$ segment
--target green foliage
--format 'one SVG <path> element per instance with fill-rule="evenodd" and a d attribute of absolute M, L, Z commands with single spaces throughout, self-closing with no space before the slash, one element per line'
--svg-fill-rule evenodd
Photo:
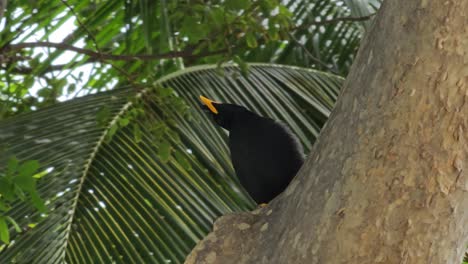
<path fill-rule="evenodd" d="M 9 211 L 12 207 L 12 203 L 19 199 L 22 201 L 29 201 L 38 210 L 44 214 L 47 210 L 47 209 L 43 201 L 38 195 L 36 186 L 37 180 L 43 176 L 46 172 L 38 173 L 39 168 L 40 166 L 38 160 L 30 160 L 20 163 L 16 157 L 12 156 L 8 161 L 6 169 L 0 173 L 0 240 L 7 244 L 9 243 L 9 231 L 7 221 L 11 223 L 18 233 L 21 230 L 15 220 L 7 215 Z"/>
<path fill-rule="evenodd" d="M 252 47 L 257 47 L 259 43 L 266 43 L 273 39 L 279 39 L 279 33 L 285 37 L 291 14 L 287 12 L 272 12 L 277 9 L 284 10 L 279 0 L 233 1 L 129 1 L 57 1 L 47 0 L 31 3 L 24 1 L 11 1 L 5 14 L 6 18 L 5 28 L 0 32 L 0 46 L 6 46 L 0 52 L 6 63 L 1 63 L 0 74 L 0 118 L 5 117 L 55 104 L 59 97 L 75 92 L 82 95 L 127 84 L 146 84 L 181 67 L 209 62 L 228 61 Z M 154 59 L 140 60 L 128 57 L 120 59 L 108 58 L 100 54 L 127 55 L 155 55 Z M 67 62 L 63 64 L 63 56 L 70 47 L 80 47 L 90 52 L 82 52 L 75 49 L 75 55 L 69 56 Z M 268 30 L 268 23 L 261 23 L 270 19 L 285 22 L 273 30 Z M 61 43 L 60 49 L 43 46 L 45 42 Z M 22 48 L 17 45 L 26 42 L 35 42 L 34 48 Z M 18 27 L 30 29 L 25 32 L 14 30 Z M 179 51 L 180 55 L 164 56 L 169 53 Z M 67 24 L 67 36 L 63 36 L 64 24 Z M 51 39 L 51 35 L 61 35 L 64 37 Z M 91 70 L 91 74 L 85 77 L 84 72 Z M 172 59 L 178 57 L 187 60 Z M 82 88 L 76 91 L 77 86 Z"/>
<path fill-rule="evenodd" d="M 5 16 L 5 26 L 0 31 L 0 53 L 2 60 L 0 67 L 0 119 L 52 105 L 65 96 L 71 98 L 126 85 L 148 84 L 160 77 L 187 66 L 209 63 L 221 63 L 234 61 L 242 67 L 248 62 L 270 62 L 309 67 L 346 75 L 366 24 L 345 22 L 315 25 L 319 21 L 349 16 L 365 16 L 377 9 L 379 0 L 347 1 L 345 6 L 334 1 L 297 0 L 293 1 L 266 0 L 246 1 L 242 0 L 224 1 L 151 1 L 147 0 L 129 1 L 56 1 L 52 0 L 34 1 L 9 1 Z M 41 45 L 46 42 L 62 44 L 60 48 Z M 141 57 L 134 59 L 133 55 L 153 55 L 152 59 Z M 30 41 L 37 44 L 26 47 L 17 46 Z M 125 56 L 120 59 L 105 57 L 109 54 Z M 69 47 L 82 48 L 88 52 L 83 52 L 75 49 L 71 52 Z"/>
<path fill-rule="evenodd" d="M 6 221 L 6 217 L 2 216 L 0 216 L 0 240 L 8 244 L 10 241 L 9 232 L 8 227 Z"/>
<path fill-rule="evenodd" d="M 233 60 L 239 67 L 243 76 L 247 77 L 248 76 L 248 72 L 249 68 L 248 64 L 238 56 L 234 56 L 233 59 Z"/>
<path fill-rule="evenodd" d="M 223 75 L 217 74 L 217 65 L 191 68 L 169 75 L 143 90 L 129 87 L 79 98 L 28 114 L 0 122 L 0 134 L 7 145 L 7 154 L 20 153 L 19 159 L 37 160 L 52 171 L 37 182 L 37 193 L 46 200 L 48 208 L 47 217 L 22 203 L 14 203 L 7 214 L 17 221 L 18 229 L 10 228 L 10 240 L 15 240 L 8 247 L 0 245 L 0 257 L 6 264 L 14 260 L 20 263 L 105 263 L 114 261 L 119 263 L 181 263 L 196 242 L 211 230 L 213 221 L 219 216 L 230 212 L 252 209 L 254 204 L 237 183 L 228 152 L 225 132 L 214 125 L 200 106 L 199 94 L 222 101 L 240 103 L 261 114 L 287 122 L 308 151 L 332 107 L 343 79 L 333 75 L 293 67 L 266 65 L 250 65 L 248 79 L 240 74 L 240 69 L 230 66 L 222 67 Z M 100 121 L 95 117 L 103 111 L 107 112 Z M 113 133 L 112 140 L 105 140 L 108 133 Z M 21 168 L 24 162 L 11 167 Z M 119 127 L 113 130 L 114 123 Z"/>

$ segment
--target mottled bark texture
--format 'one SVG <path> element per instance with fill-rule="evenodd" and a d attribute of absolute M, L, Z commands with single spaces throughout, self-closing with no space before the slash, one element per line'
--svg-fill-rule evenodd
<path fill-rule="evenodd" d="M 468 0 L 433 1 L 429 0 L 387 0 L 383 5 L 361 48 L 336 108 L 306 163 L 288 189 L 266 208 L 253 212 L 222 217 L 215 225 L 214 232 L 198 244 L 185 263 L 308 263 L 424 263 L 459 264 L 468 243 L 468 21 Z"/>

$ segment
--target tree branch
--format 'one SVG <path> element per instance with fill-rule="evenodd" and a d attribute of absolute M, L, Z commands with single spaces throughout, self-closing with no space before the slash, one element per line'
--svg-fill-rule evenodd
<path fill-rule="evenodd" d="M 69 9 L 71 13 L 75 16 L 76 20 L 81 27 L 86 31 L 94 44 L 95 47 L 98 52 L 101 53 L 101 51 L 94 36 L 90 31 L 81 21 L 79 17 L 75 11 L 65 0 L 61 0 L 62 3 Z"/>
<path fill-rule="evenodd" d="M 300 47 L 309 58 L 317 64 L 325 68 L 331 72 L 338 75 L 340 74 L 334 69 L 313 55 L 302 43 L 293 36 L 293 34 L 289 33 L 289 36 L 293 41 L 295 43 Z"/>
<path fill-rule="evenodd" d="M 33 48 L 44 47 L 55 48 L 61 50 L 65 50 L 72 51 L 95 58 L 99 60 L 115 60 L 130 61 L 139 60 L 146 61 L 162 59 L 167 59 L 181 57 L 188 58 L 192 58 L 203 57 L 221 54 L 226 53 L 228 49 L 225 49 L 197 54 L 193 54 L 192 50 L 176 51 L 165 53 L 160 54 L 144 55 L 117 55 L 105 53 L 101 53 L 67 44 L 63 43 L 45 42 L 23 42 L 25 43 L 12 44 L 5 47 L 2 49 L 7 52 L 18 51 L 27 48 Z"/>
<path fill-rule="evenodd" d="M 373 13 L 371 14 L 366 16 L 356 17 L 350 17 L 352 16 L 346 17 L 341 17 L 333 19 L 321 21 L 315 21 L 308 23 L 292 27 L 290 30 L 295 30 L 308 28 L 313 25 L 322 25 L 331 24 L 339 22 L 355 22 L 366 21 L 372 18 L 377 13 Z"/>
<path fill-rule="evenodd" d="M 77 62 L 65 64 L 51 65 L 44 69 L 39 75 L 41 76 L 47 73 L 55 71 L 70 70 L 78 66 L 82 66 L 89 63 L 93 63 L 99 61 L 91 57 L 91 59 L 89 59 L 84 62 Z M 35 71 L 35 69 L 29 67 L 19 66 L 12 69 L 2 68 L 3 70 L 8 71 L 15 74 L 20 74 L 24 75 L 33 74 Z"/>

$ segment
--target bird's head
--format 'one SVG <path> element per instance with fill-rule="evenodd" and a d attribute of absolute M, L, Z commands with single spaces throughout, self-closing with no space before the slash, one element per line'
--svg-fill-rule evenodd
<path fill-rule="evenodd" d="M 248 114 L 250 113 L 247 109 L 243 107 L 238 105 L 215 102 L 203 96 L 200 96 L 200 99 L 203 105 L 203 109 L 210 114 L 215 122 L 222 127 L 228 130 L 232 128 L 234 122 L 239 119 L 242 115 Z"/>

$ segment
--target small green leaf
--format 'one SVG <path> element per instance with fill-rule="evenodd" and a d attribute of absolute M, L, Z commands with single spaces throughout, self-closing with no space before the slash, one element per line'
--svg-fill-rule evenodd
<path fill-rule="evenodd" d="M 168 129 L 167 131 L 166 129 L 166 135 L 172 139 L 173 141 L 177 142 L 181 142 L 180 136 L 178 132 L 177 131 L 172 129 Z"/>
<path fill-rule="evenodd" d="M 20 175 L 14 178 L 14 183 L 23 191 L 30 192 L 34 190 L 35 190 L 36 184 L 36 179 L 33 178 L 32 175 Z"/>
<path fill-rule="evenodd" d="M 0 211 L 7 211 L 11 208 L 10 207 L 5 201 L 2 200 L 4 199 L 0 198 Z"/>
<path fill-rule="evenodd" d="M 20 165 L 18 171 L 20 176 L 33 178 L 31 177 L 36 173 L 40 166 L 38 161 L 36 160 L 28 160 Z"/>
<path fill-rule="evenodd" d="M 268 35 L 271 40 L 274 41 L 279 40 L 279 35 L 277 30 L 275 29 L 270 29 L 268 30 L 269 34 Z"/>
<path fill-rule="evenodd" d="M 23 79 L 23 83 L 26 88 L 31 88 L 35 82 L 34 78 L 30 76 L 27 77 Z"/>
<path fill-rule="evenodd" d="M 174 155 L 177 161 L 185 170 L 190 171 L 192 168 L 190 163 L 187 159 L 180 151 L 176 151 Z"/>
<path fill-rule="evenodd" d="M 279 26 L 275 20 L 274 19 L 270 19 L 269 22 L 268 31 L 268 35 L 270 39 L 274 41 L 279 39 Z"/>
<path fill-rule="evenodd" d="M 254 33 L 250 31 L 246 33 L 246 42 L 248 47 L 251 48 L 256 48 L 258 45 L 257 40 Z"/>
<path fill-rule="evenodd" d="M 225 13 L 223 9 L 218 7 L 213 7 L 209 9 L 209 10 L 213 24 L 216 27 L 222 27 L 223 24 L 224 26 L 225 14 Z"/>
<path fill-rule="evenodd" d="M 4 198 L 6 200 L 11 201 L 15 199 L 14 190 L 14 185 L 12 181 L 9 178 L 1 176 L 0 179 L 0 193 Z"/>
<path fill-rule="evenodd" d="M 18 85 L 14 83 L 11 83 L 13 84 L 9 86 L 8 92 L 13 93 L 11 94 L 15 93 L 18 88 Z"/>
<path fill-rule="evenodd" d="M 29 65 L 30 63 L 31 68 L 35 68 L 39 66 L 40 64 L 40 58 L 41 57 L 37 56 L 31 60 L 29 60 Z"/>
<path fill-rule="evenodd" d="M 119 126 L 122 127 L 124 127 L 128 125 L 130 121 L 128 118 L 120 118 L 118 122 L 119 122 Z"/>
<path fill-rule="evenodd" d="M 14 186 L 14 195 L 16 195 L 20 200 L 24 201 L 26 200 L 26 196 L 24 192 L 23 188 L 19 187 L 21 186 L 15 185 Z"/>
<path fill-rule="evenodd" d="M 239 68 L 240 68 L 241 72 L 242 75 L 247 78 L 248 76 L 249 69 L 249 65 L 243 60 L 238 56 L 237 55 L 233 57 L 233 61 L 237 64 L 238 64 Z"/>
<path fill-rule="evenodd" d="M 107 106 L 102 106 L 98 111 L 96 115 L 96 119 L 98 123 L 99 126 L 105 126 L 107 122 L 110 118 L 111 112 L 109 107 Z"/>
<path fill-rule="evenodd" d="M 248 9 L 250 7 L 251 3 L 251 1 L 249 0 L 226 0 L 224 6 L 229 10 L 233 10 L 235 11 Z"/>
<path fill-rule="evenodd" d="M 49 98 L 52 93 L 52 89 L 48 88 L 43 88 L 41 89 L 37 92 L 38 97 L 39 96 L 45 98 Z"/>
<path fill-rule="evenodd" d="M 163 140 L 159 145 L 159 149 L 158 153 L 161 160 L 161 161 L 166 162 L 169 160 L 171 152 L 171 147 L 170 143 L 166 140 Z"/>
<path fill-rule="evenodd" d="M 159 122 L 151 125 L 149 128 L 155 141 L 157 142 L 161 141 L 162 138 L 165 134 L 168 129 L 168 128 L 165 123 L 161 122 Z"/>
<path fill-rule="evenodd" d="M 42 200 L 36 190 L 31 193 L 31 201 L 34 206 L 39 212 L 43 213 L 47 212 L 47 208 L 45 205 L 44 201 Z"/>
<path fill-rule="evenodd" d="M 140 143 L 142 141 L 142 137 L 143 135 L 140 127 L 136 122 L 133 126 L 133 131 L 134 141 L 135 139 L 136 143 Z"/>
<path fill-rule="evenodd" d="M 18 224 L 17 223 L 14 219 L 8 216 L 6 216 L 6 220 L 8 220 L 14 227 L 16 232 L 20 233 L 22 231 Z"/>
<path fill-rule="evenodd" d="M 145 113 L 144 109 L 141 108 L 141 106 L 137 107 L 136 107 L 132 109 L 128 112 L 129 116 L 134 117 L 132 118 L 136 118 L 140 116 L 143 116 Z"/>
<path fill-rule="evenodd" d="M 206 38 L 211 29 L 210 27 L 211 26 L 204 23 L 201 23 L 200 19 L 195 16 L 187 16 L 183 18 L 182 26 L 180 29 L 180 35 L 185 36 L 189 39 L 189 43 L 193 44 L 198 42 L 202 39 Z"/>
<path fill-rule="evenodd" d="M 0 216 L 0 240 L 4 242 L 5 244 L 9 244 L 10 240 L 8 227 L 6 222 L 6 218 L 4 216 Z"/>
<path fill-rule="evenodd" d="M 15 156 L 11 156 L 8 162 L 7 169 L 7 175 L 13 175 L 16 171 L 18 167 L 19 162 L 17 158 Z"/>
<path fill-rule="evenodd" d="M 168 88 L 162 88 L 158 90 L 159 94 L 162 98 L 173 95 L 174 94 L 174 90 L 172 88 L 166 87 Z"/>
<path fill-rule="evenodd" d="M 224 19 L 226 24 L 229 24 L 234 22 L 238 18 L 237 14 L 233 14 L 232 12 L 225 12 L 225 16 Z"/>
<path fill-rule="evenodd" d="M 23 191 L 31 192 L 31 191 L 35 190 L 36 186 L 36 179 L 32 177 L 34 176 L 39 167 L 39 162 L 36 160 L 29 160 L 19 165 L 18 176 L 14 177 L 13 182 Z M 15 192 L 19 192 L 17 191 L 15 190 Z"/>
<path fill-rule="evenodd" d="M 286 17 L 291 17 L 292 15 L 292 14 L 289 9 L 285 6 L 283 5 L 279 5 L 279 14 L 280 14 Z"/>
<path fill-rule="evenodd" d="M 114 123 L 109 129 L 106 135 L 106 142 L 110 142 L 117 131 L 118 127 L 117 123 Z"/>

